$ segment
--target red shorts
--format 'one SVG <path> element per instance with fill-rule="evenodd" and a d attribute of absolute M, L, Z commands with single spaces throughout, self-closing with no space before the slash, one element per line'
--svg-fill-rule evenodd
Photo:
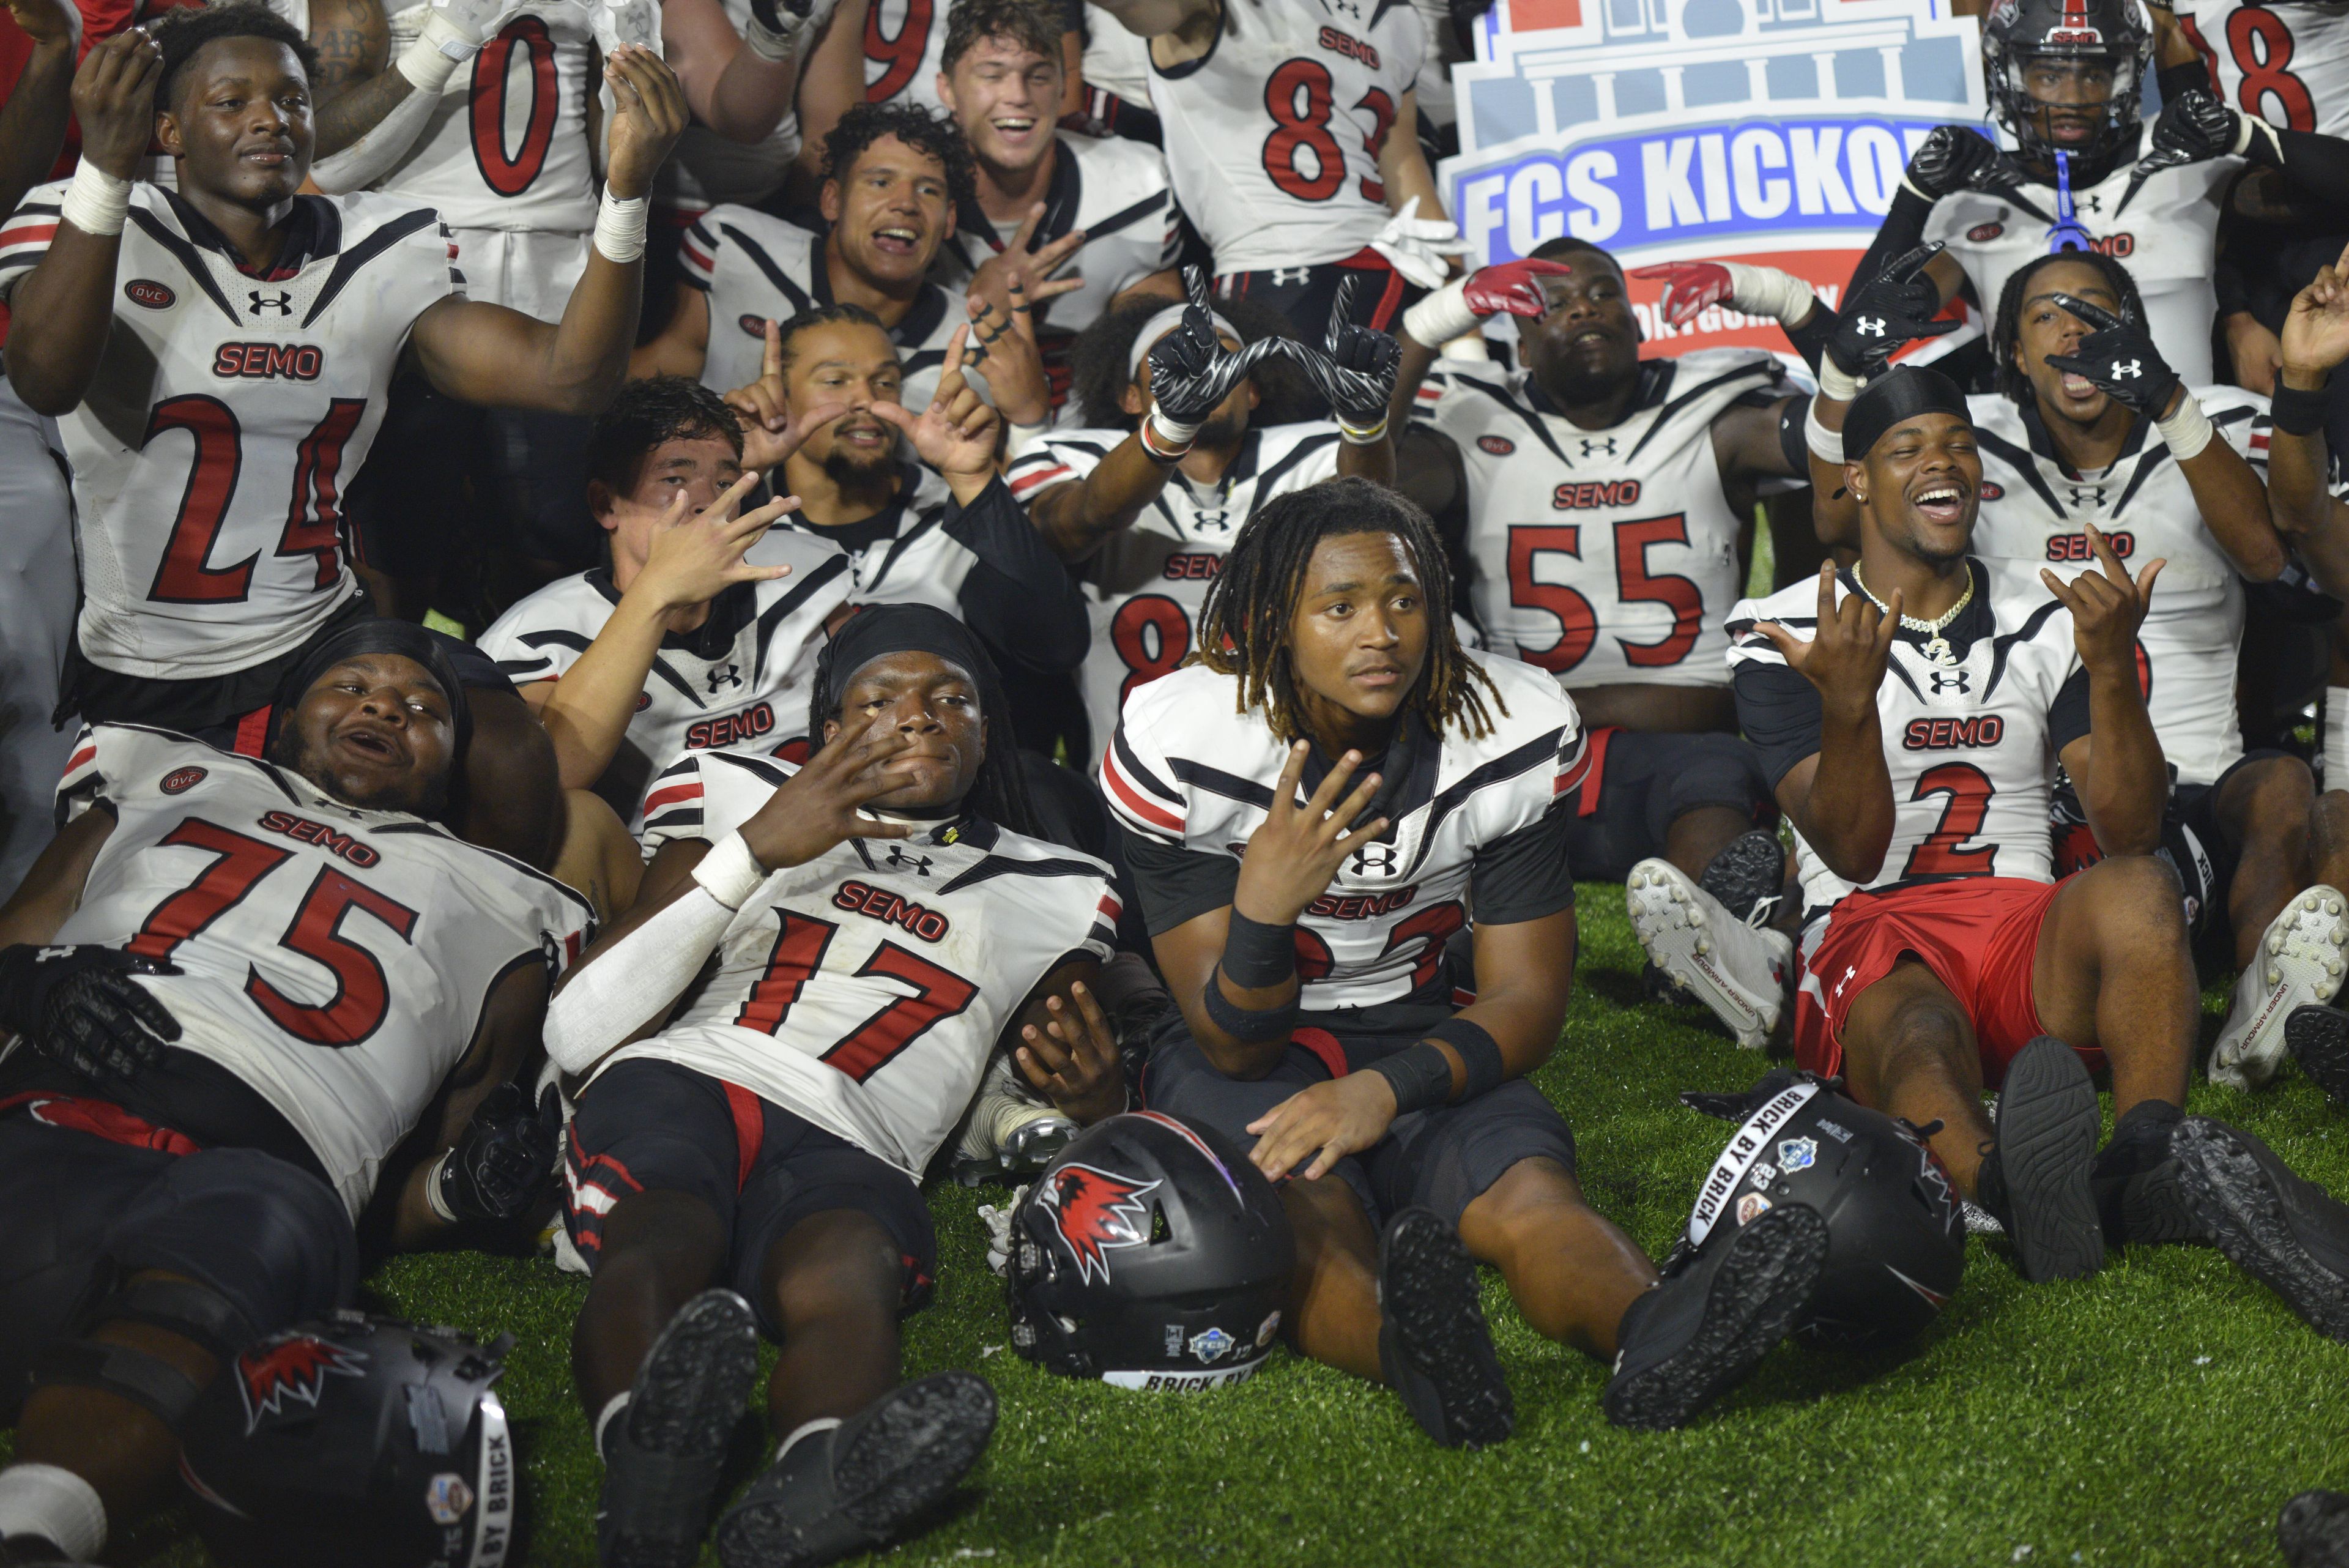
<path fill-rule="evenodd" d="M 1975 1031 L 1984 1084 L 1995 1088 L 2013 1057 L 2044 1031 L 2035 1007 L 2032 975 L 2040 929 L 2061 884 L 2007 877 L 1978 877 L 1851 894 L 1834 906 L 1827 918 L 1802 944 L 1802 971 L 1795 1002 L 1795 1054 L 1798 1066 L 1830 1076 L 1841 1070 L 1842 1033 L 1850 1010 L 1863 992 L 1908 957 L 1923 962 L 1964 1007 Z M 2093 1065 L 2101 1061 L 2101 1052 L 2082 1052 Z"/>

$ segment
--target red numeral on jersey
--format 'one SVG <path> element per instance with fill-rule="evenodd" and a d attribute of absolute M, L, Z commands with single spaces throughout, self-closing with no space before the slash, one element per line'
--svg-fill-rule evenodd
<path fill-rule="evenodd" d="M 293 851 L 192 817 L 182 821 L 158 842 L 157 847 L 193 847 L 220 856 L 190 887 L 162 900 L 126 947 L 128 952 L 160 961 L 168 961 L 176 947 L 198 934 L 244 898 L 262 878 L 293 856 Z"/>
<path fill-rule="evenodd" d="M 885 36 L 881 30 L 882 0 L 872 0 L 866 14 L 863 47 L 866 59 L 885 67 L 883 75 L 866 87 L 865 98 L 868 102 L 884 102 L 895 97 L 910 84 L 923 63 L 935 17 L 934 0 L 905 0 L 905 18 L 895 37 Z"/>
<path fill-rule="evenodd" d="M 2238 93 L 2243 111 L 2284 123 L 2295 130 L 2313 131 L 2315 128 L 2315 113 L 2311 92 L 2303 80 L 2287 69 L 2295 51 L 2295 40 L 2284 18 L 2264 7 L 2245 5 L 2229 14 L 2226 29 L 2229 45 L 2243 78 Z M 2273 97 L 2282 113 L 2271 112 L 2265 100 Z"/>
<path fill-rule="evenodd" d="M 1447 902 L 1424 908 L 1399 923 L 1391 933 L 1381 960 L 1392 956 L 1415 940 L 1422 944 L 1414 964 L 1412 984 L 1415 992 L 1432 982 L 1440 966 L 1446 944 L 1465 924 L 1465 910 L 1457 902 Z"/>
<path fill-rule="evenodd" d="M 1911 851 L 1900 875 L 1904 878 L 1921 876 L 1992 876 L 1997 845 L 1965 847 L 1965 842 L 1982 832 L 1994 791 L 1991 780 L 1978 766 L 1952 762 L 1927 770 L 1919 779 L 1909 798 L 1913 803 L 1940 794 L 1949 796 L 1940 819 L 1932 832 Z"/>
<path fill-rule="evenodd" d="M 1185 608 L 1174 599 L 1159 595 L 1141 595 L 1126 601 L 1112 619 L 1111 644 L 1130 672 L 1119 690 L 1120 704 L 1135 690 L 1179 668 L 1192 649 L 1192 627 Z"/>
<path fill-rule="evenodd" d="M 764 976 L 757 981 L 734 1022 L 737 1025 L 771 1034 L 778 1033 L 786 1015 L 819 966 L 837 928 L 828 922 L 779 910 L 781 929 Z"/>
<path fill-rule="evenodd" d="M 1345 174 L 1343 154 L 1329 124 L 1334 109 L 1332 77 L 1319 60 L 1300 57 L 1283 62 L 1268 79 L 1263 103 L 1275 126 L 1262 148 L 1262 167 L 1278 189 L 1299 200 L 1316 202 L 1330 200 L 1342 185 Z M 1309 150 L 1314 171 L 1309 175 L 1298 163 L 1299 150 Z M 1389 104 L 1381 127 L 1392 122 L 1392 108 Z"/>
<path fill-rule="evenodd" d="M 1690 577 L 1673 574 L 1650 575 L 1647 566 L 1647 550 L 1657 544 L 1688 544 L 1684 514 L 1616 523 L 1616 565 L 1619 597 L 1624 603 L 1651 602 L 1665 604 L 1674 615 L 1671 630 L 1659 643 L 1640 644 L 1618 637 L 1628 663 L 1634 668 L 1659 668 L 1682 663 L 1696 642 L 1702 629 L 1704 608 L 1701 589 Z"/>
<path fill-rule="evenodd" d="M 862 1084 L 936 1023 L 964 1012 L 978 995 L 976 985 L 923 957 L 885 941 L 856 972 L 857 977 L 885 976 L 912 988 L 914 994 L 890 1000 L 819 1058 Z M 837 927 L 828 921 L 780 910 L 781 929 L 766 969 L 734 1021 L 737 1025 L 771 1034 L 779 1033 L 791 1010 L 822 964 Z"/>
<path fill-rule="evenodd" d="M 1300 982 L 1309 982 L 1326 978 L 1334 967 L 1334 957 L 1325 940 L 1301 923 L 1294 927 L 1293 945 L 1295 949 L 1297 968 Z"/>
<path fill-rule="evenodd" d="M 1396 119 L 1397 109 L 1393 100 L 1383 89 L 1373 88 L 1355 106 L 1358 110 L 1367 110 L 1373 118 L 1373 127 L 1365 138 L 1365 145 L 1374 165 L 1382 155 L 1383 148 Z M 1361 195 L 1368 202 L 1383 204 L 1386 199 L 1383 182 L 1366 175 L 1360 183 Z"/>
<path fill-rule="evenodd" d="M 1537 651 L 1519 647 L 1520 658 L 1555 674 L 1570 670 L 1587 656 L 1597 639 L 1598 622 L 1589 601 L 1578 591 L 1560 584 L 1538 581 L 1534 576 L 1535 561 L 1543 554 L 1558 553 L 1580 560 L 1579 524 L 1517 525 L 1509 528 L 1507 574 L 1513 607 L 1542 610 L 1560 621 L 1561 632 L 1552 648 Z"/>
<path fill-rule="evenodd" d="M 554 42 L 541 19 L 525 16 L 511 23 L 476 54 L 469 103 L 472 151 L 483 181 L 501 196 L 512 198 L 525 192 L 541 172 L 552 142 L 559 109 L 559 87 Z M 531 99 L 521 148 L 510 158 L 504 145 L 512 51 L 518 45 L 525 51 Z"/>
<path fill-rule="evenodd" d="M 187 430 L 194 440 L 188 482 L 148 597 L 156 603 L 238 603 L 248 597 L 258 552 L 228 567 L 209 565 L 239 483 L 243 458 L 241 427 L 233 410 L 218 398 L 191 393 L 160 401 L 152 409 L 141 452 L 163 433 Z M 346 446 L 365 414 L 365 399 L 332 399 L 326 414 L 298 445 L 288 517 L 274 555 L 281 557 L 308 555 L 315 557 L 314 587 L 329 587 L 340 575 L 342 541 L 338 483 Z"/>

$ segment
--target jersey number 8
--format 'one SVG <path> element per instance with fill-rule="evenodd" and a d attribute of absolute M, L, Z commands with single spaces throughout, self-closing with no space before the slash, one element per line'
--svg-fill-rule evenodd
<path fill-rule="evenodd" d="M 1263 168 L 1278 189 L 1300 201 L 1322 202 L 1335 197 L 1345 179 L 1345 158 L 1330 126 L 1334 106 L 1332 76 L 1319 60 L 1300 57 L 1282 63 L 1268 79 L 1264 103 L 1275 127 L 1261 150 Z M 1381 88 L 1372 88 L 1353 107 L 1356 111 L 1368 111 L 1373 120 L 1363 143 L 1374 164 L 1380 156 L 1397 115 L 1395 101 Z M 1384 203 L 1385 191 L 1382 182 L 1366 176 L 1360 183 L 1361 196 L 1369 202 Z M 1310 151 L 1313 171 L 1309 175 L 1297 161 L 1299 150 Z"/>

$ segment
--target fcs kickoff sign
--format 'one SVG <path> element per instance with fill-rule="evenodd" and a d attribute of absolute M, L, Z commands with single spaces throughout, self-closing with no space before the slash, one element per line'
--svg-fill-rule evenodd
<path fill-rule="evenodd" d="M 1483 265 L 1517 258 L 1562 234 L 1604 246 L 1630 268 L 1669 260 L 1723 259 L 1778 266 L 1805 278 L 1834 304 L 1886 212 L 1910 152 L 1936 124 L 1986 122 L 1976 22 L 1950 15 L 1949 0 L 1500 0 L 1476 25 L 1476 59 L 1454 67 L 1463 150 L 1439 170 L 1447 205 Z M 1633 280 L 1633 305 L 1654 353 L 1732 345 L 1786 349 L 1775 323 L 1717 307 L 1675 333 L 1655 313 L 1661 284 Z"/>

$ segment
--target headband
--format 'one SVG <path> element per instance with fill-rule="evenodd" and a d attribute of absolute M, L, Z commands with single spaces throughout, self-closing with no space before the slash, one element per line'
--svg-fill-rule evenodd
<path fill-rule="evenodd" d="M 454 741 L 453 758 L 462 759 L 471 737 L 471 721 L 464 687 L 440 635 L 407 620 L 371 618 L 357 620 L 316 644 L 285 670 L 275 693 L 269 736 L 272 750 L 279 730 L 316 681 L 332 668 L 347 660 L 373 653 L 402 656 L 421 666 L 440 689 L 450 709 Z"/>
<path fill-rule="evenodd" d="M 845 691 L 861 670 L 877 659 L 902 652 L 927 652 L 963 669 L 978 686 L 982 711 L 1001 711 L 1001 686 L 995 665 L 978 639 L 958 618 L 927 604 L 866 605 L 849 618 L 827 647 L 810 723 L 811 742 L 819 744 L 824 721 L 839 716 Z"/>
<path fill-rule="evenodd" d="M 1971 425 L 1971 414 L 1962 390 L 1947 375 L 1928 367 L 1903 366 L 1873 379 L 1848 406 L 1843 425 L 1843 449 L 1847 462 L 1859 462 L 1881 438 L 1895 426 L 1926 412 L 1947 412 Z"/>
<path fill-rule="evenodd" d="M 1136 337 L 1129 357 L 1129 380 L 1137 376 L 1151 349 L 1158 340 L 1182 325 L 1185 315 L 1192 306 L 1188 305 L 1171 305 L 1146 320 Z M 1216 331 L 1244 345 L 1247 340 L 1222 315 L 1209 310 L 1208 318 Z"/>

